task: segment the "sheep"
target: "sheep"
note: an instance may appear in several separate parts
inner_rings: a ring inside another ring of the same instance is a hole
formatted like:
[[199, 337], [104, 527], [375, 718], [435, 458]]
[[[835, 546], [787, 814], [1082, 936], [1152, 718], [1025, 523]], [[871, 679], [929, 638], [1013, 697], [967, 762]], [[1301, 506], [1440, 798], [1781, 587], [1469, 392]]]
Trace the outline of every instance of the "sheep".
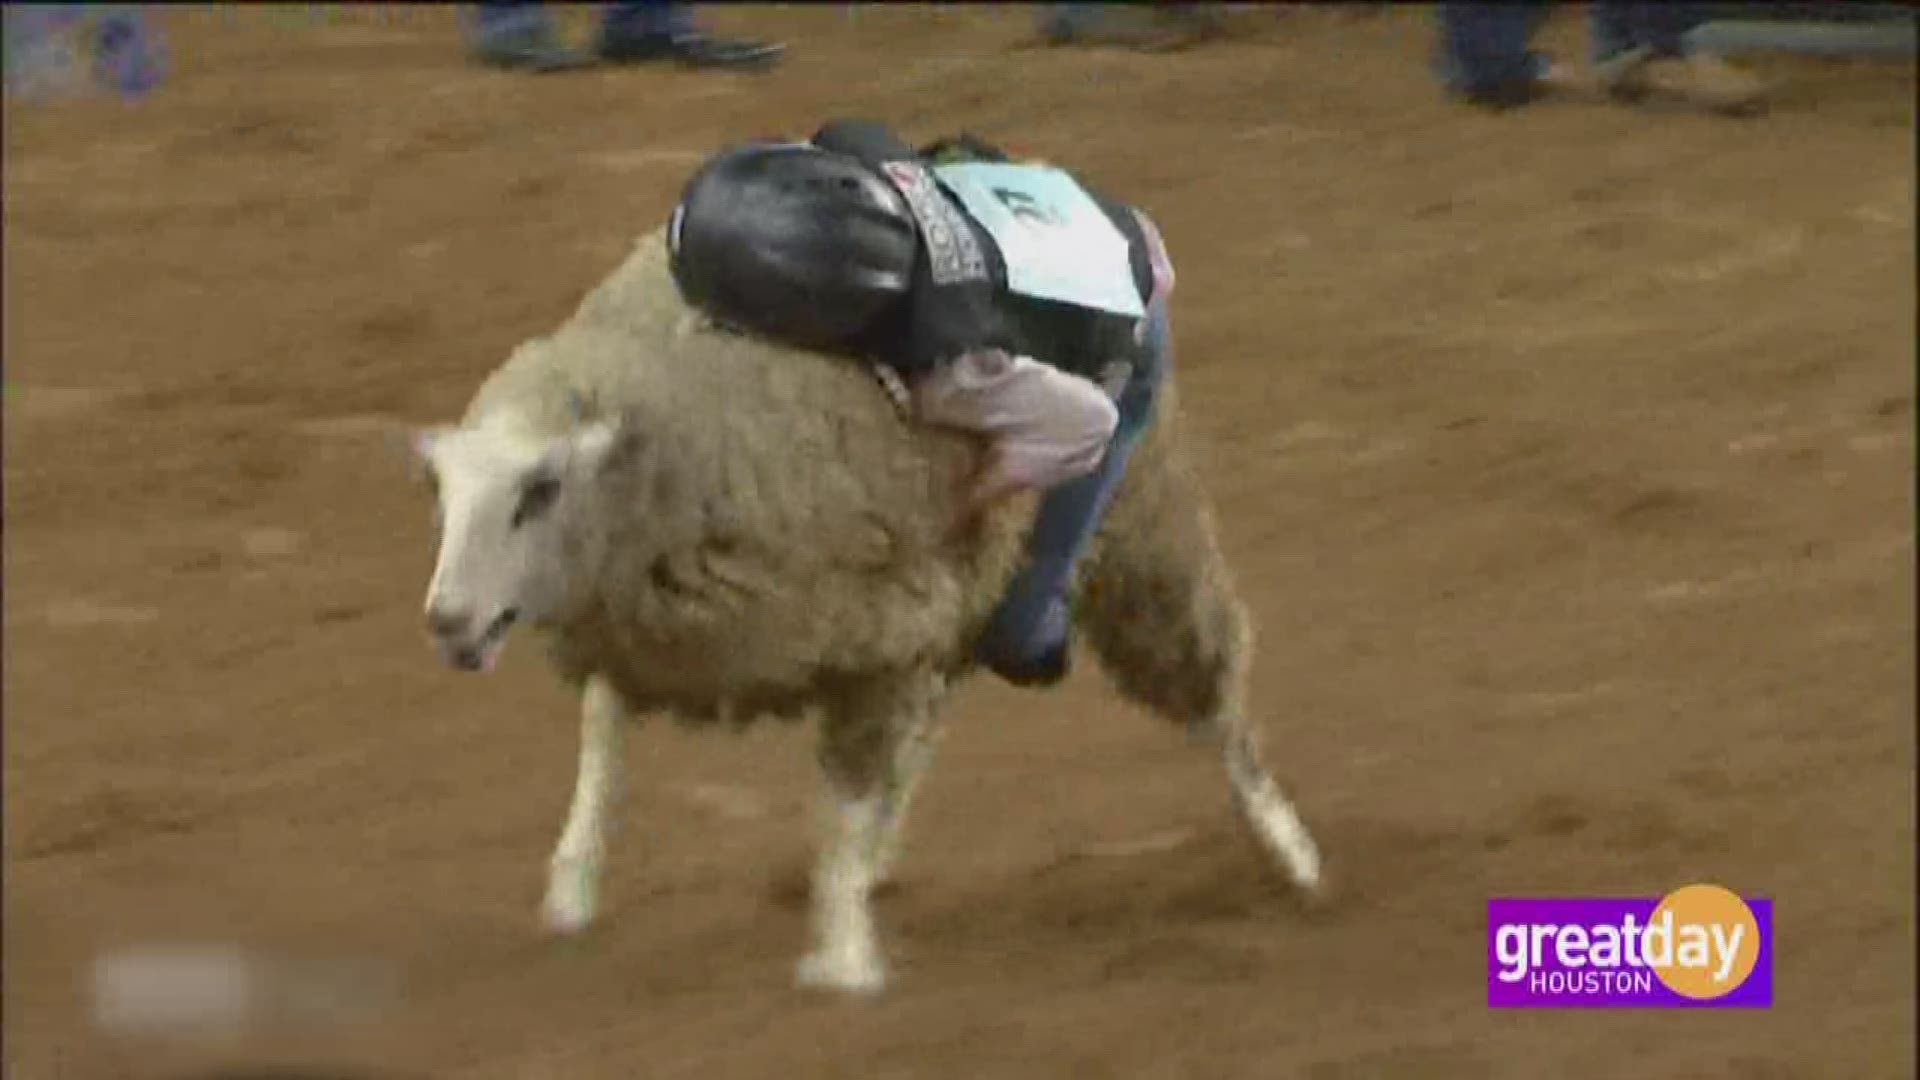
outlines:
[[[426, 600], [426, 623], [446, 663], [469, 671], [490, 669], [516, 621], [543, 630], [556, 673], [582, 696], [578, 770], [570, 807], [550, 860], [542, 912], [549, 931], [577, 933], [593, 921], [628, 722], [649, 713], [700, 726], [819, 715], [817, 753], [826, 788], [812, 880], [813, 947], [798, 967], [799, 984], [857, 993], [882, 990], [887, 975], [868, 900], [896, 864], [905, 812], [938, 746], [940, 705], [953, 687], [975, 671], [969, 648], [1017, 569], [1036, 500], [1030, 493], [973, 518], [962, 512], [963, 489], [981, 449], [969, 436], [913, 423], [862, 366], [720, 329], [686, 305], [671, 282], [662, 232], [651, 232], [554, 333], [526, 341], [480, 385], [458, 425], [416, 429], [411, 444], [433, 492], [441, 537]], [[1216, 540], [1211, 514], [1179, 449], [1172, 381], [1084, 566], [1076, 621], [1120, 692], [1219, 749], [1240, 817], [1295, 886], [1311, 897], [1321, 884], [1320, 854], [1293, 807], [1262, 763], [1244, 701], [1252, 635]]]

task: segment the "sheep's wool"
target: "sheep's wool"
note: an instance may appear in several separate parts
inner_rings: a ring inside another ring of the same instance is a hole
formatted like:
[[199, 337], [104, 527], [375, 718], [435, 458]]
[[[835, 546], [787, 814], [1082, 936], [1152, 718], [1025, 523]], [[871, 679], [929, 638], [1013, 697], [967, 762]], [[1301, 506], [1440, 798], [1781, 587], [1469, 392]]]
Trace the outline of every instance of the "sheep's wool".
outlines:
[[636, 445], [601, 487], [598, 528], [607, 553], [591, 589], [597, 600], [559, 629], [562, 667], [576, 677], [603, 666], [626, 672], [613, 680], [634, 702], [705, 714], [715, 685], [736, 688], [745, 708], [816, 696], [818, 681], [840, 673], [958, 663], [956, 629], [977, 627], [1010, 579], [1032, 502], [1025, 498], [972, 530], [960, 527], [962, 490], [977, 464], [978, 448], [969, 437], [912, 423], [861, 365], [716, 328], [684, 303], [671, 282], [663, 234], [653, 233], [550, 335], [525, 342], [478, 390], [464, 422], [517, 428], [530, 435], [564, 432], [584, 419], [623, 415]]

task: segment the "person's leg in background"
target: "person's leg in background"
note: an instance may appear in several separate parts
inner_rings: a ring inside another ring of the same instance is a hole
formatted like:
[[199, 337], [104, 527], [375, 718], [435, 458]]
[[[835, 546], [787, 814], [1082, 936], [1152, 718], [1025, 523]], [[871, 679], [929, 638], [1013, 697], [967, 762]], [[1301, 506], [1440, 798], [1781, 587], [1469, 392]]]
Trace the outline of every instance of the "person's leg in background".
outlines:
[[1066, 44], [1078, 39], [1094, 26], [1099, 17], [1101, 5], [1093, 3], [1061, 3], [1038, 4], [1038, 11], [1041, 33], [1044, 39], [1053, 44]]
[[1040, 37], [1049, 44], [1111, 43], [1147, 50], [1174, 49], [1190, 45], [1220, 32], [1220, 23], [1213, 4], [1187, 2], [1141, 5], [1086, 2], [1056, 2], [1037, 5]]
[[1450, 2], [1439, 4], [1436, 14], [1439, 24], [1437, 68], [1440, 80], [1451, 92], [1471, 103], [1500, 108], [1522, 105], [1537, 97], [1554, 71], [1548, 57], [1531, 49], [1531, 39], [1550, 9], [1546, 3], [1472, 3]]
[[608, 5], [603, 19], [598, 52], [603, 59], [616, 62], [674, 60], [699, 66], [732, 67], [765, 64], [778, 58], [785, 48], [779, 43], [717, 37], [695, 27], [688, 4], [663, 0], [630, 0]]
[[134, 101], [158, 87], [165, 74], [164, 52], [159, 27], [149, 24], [141, 7], [131, 4], [10, 4], [5, 7], [5, 79], [8, 95], [51, 98], [83, 94], [91, 88]]
[[93, 56], [94, 78], [98, 84], [129, 100], [143, 97], [157, 87], [165, 76], [165, 59], [158, 28], [150, 26], [140, 5], [101, 5], [97, 10]]
[[654, 0], [634, 0], [606, 5], [594, 53], [573, 48], [560, 41], [544, 5], [528, 0], [485, 0], [476, 6], [474, 51], [484, 61], [499, 66], [549, 72], [584, 66], [598, 58], [617, 63], [668, 60], [706, 67], [759, 66], [779, 57], [783, 45], [718, 38], [696, 28], [686, 4]]
[[77, 92], [84, 78], [77, 29], [81, 19], [80, 4], [7, 4], [0, 7], [0, 20], [4, 21], [4, 75], [6, 95], [35, 100], [63, 97]]
[[1612, 2], [1600, 0], [1590, 7], [1590, 49], [1595, 69], [1606, 89], [1618, 96], [1633, 98], [1653, 94], [1673, 96], [1717, 112], [1748, 113], [1762, 106], [1765, 92], [1758, 79], [1711, 54], [1690, 48], [1687, 34], [1709, 19], [1709, 5], [1689, 2]]
[[550, 16], [543, 4], [529, 0], [483, 0], [475, 6], [471, 28], [471, 49], [479, 60], [492, 66], [535, 71], [554, 71], [586, 66], [593, 60], [586, 52], [568, 46], [558, 38]]
[[1684, 2], [1640, 3], [1608, 2], [1601, 0], [1590, 7], [1590, 52], [1596, 63], [1629, 49], [1644, 48], [1658, 56], [1677, 57], [1685, 54], [1684, 39], [1686, 33], [1707, 19], [1702, 4]]

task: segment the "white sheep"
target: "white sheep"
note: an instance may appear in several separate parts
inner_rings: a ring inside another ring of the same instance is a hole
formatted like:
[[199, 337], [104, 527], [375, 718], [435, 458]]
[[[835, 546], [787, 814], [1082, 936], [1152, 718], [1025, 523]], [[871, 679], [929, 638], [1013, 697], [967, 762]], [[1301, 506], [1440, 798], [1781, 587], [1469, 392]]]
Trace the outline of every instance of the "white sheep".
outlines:
[[[962, 490], [979, 451], [971, 438], [910, 422], [859, 366], [717, 329], [686, 307], [670, 280], [662, 235], [652, 233], [552, 336], [527, 341], [481, 386], [460, 425], [417, 432], [413, 444], [436, 491], [442, 538], [426, 604], [429, 627], [449, 664], [487, 669], [516, 620], [546, 630], [557, 670], [583, 693], [582, 741], [574, 799], [552, 858], [543, 914], [550, 929], [575, 932], [592, 921], [626, 721], [657, 712], [694, 724], [818, 713], [827, 810], [811, 888], [816, 944], [799, 969], [801, 983], [860, 992], [880, 989], [885, 971], [868, 897], [894, 864], [905, 808], [936, 747], [938, 709], [949, 687], [972, 670], [970, 647], [1015, 572], [1035, 503], [1029, 495], [962, 526]], [[1178, 453], [1172, 380], [1086, 563], [1077, 621], [1121, 692], [1219, 746], [1244, 820], [1299, 889], [1318, 889], [1320, 857], [1289, 802], [1260, 762], [1243, 697], [1252, 638], [1216, 543], [1209, 509]]]

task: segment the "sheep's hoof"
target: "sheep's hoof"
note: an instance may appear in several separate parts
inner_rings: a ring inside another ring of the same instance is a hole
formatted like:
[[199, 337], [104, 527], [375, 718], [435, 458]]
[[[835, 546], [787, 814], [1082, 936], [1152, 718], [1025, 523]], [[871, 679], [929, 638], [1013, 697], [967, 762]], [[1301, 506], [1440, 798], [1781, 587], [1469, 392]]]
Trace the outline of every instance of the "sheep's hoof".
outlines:
[[576, 897], [555, 897], [550, 895], [543, 905], [542, 920], [545, 927], [551, 933], [562, 935], [573, 935], [583, 932], [590, 927], [596, 914], [592, 903]]
[[878, 959], [840, 952], [828, 952], [823, 950], [812, 953], [803, 958], [798, 965], [796, 981], [803, 988], [829, 990], [852, 994], [875, 994], [884, 989], [886, 979], [883, 966]]
[[591, 871], [582, 867], [559, 864], [554, 867], [542, 905], [542, 920], [547, 930], [555, 934], [570, 935], [582, 932], [592, 924], [597, 913], [595, 884], [589, 879]]
[[1285, 862], [1284, 868], [1295, 891], [1308, 902], [1313, 902], [1325, 896], [1328, 887], [1324, 865], [1317, 849], [1309, 847], [1294, 852]]

